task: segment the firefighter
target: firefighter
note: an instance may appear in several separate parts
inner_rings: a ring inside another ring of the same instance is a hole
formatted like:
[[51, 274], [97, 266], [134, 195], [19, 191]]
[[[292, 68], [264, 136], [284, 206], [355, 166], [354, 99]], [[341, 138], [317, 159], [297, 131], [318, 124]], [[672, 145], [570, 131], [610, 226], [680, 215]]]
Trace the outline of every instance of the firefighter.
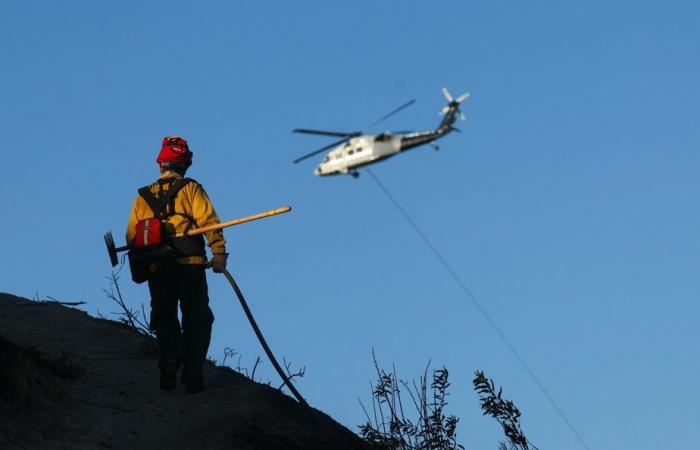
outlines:
[[[177, 136], [163, 138], [161, 150], [156, 160], [160, 169], [160, 176], [157, 181], [141, 189], [133, 204], [127, 230], [127, 242], [131, 244], [138, 240], [136, 231], [141, 221], [154, 218], [160, 218], [164, 244], [173, 255], [173, 264], [168, 268], [148, 275], [148, 284], [151, 297], [151, 310], [150, 327], [156, 334], [159, 350], [160, 388], [164, 390], [176, 389], [178, 372], [182, 367], [181, 380], [187, 393], [193, 394], [203, 390], [203, 364], [207, 354], [214, 317], [209, 305], [208, 290], [205, 272], [208, 263], [217, 274], [225, 270], [228, 256], [222, 230], [207, 232], [205, 237], [212, 254], [211, 262], [207, 260], [204, 238], [200, 235], [194, 237], [170, 238], [166, 236], [196, 228], [221, 223], [206, 193], [200, 184], [184, 176], [192, 161], [192, 154], [185, 139]], [[178, 302], [182, 313], [182, 325], [178, 319]]]

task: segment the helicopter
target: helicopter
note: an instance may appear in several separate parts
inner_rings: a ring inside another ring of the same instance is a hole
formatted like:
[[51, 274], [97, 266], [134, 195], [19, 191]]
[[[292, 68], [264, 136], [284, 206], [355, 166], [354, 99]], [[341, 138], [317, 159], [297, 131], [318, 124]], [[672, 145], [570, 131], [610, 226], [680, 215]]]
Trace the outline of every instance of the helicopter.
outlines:
[[[445, 115], [437, 128], [429, 131], [415, 132], [386, 132], [378, 134], [365, 134], [361, 131], [347, 132], [326, 131], [300, 128], [292, 131], [298, 133], [342, 138], [341, 139], [296, 159], [292, 163], [297, 163], [327, 150], [331, 149], [315, 169], [314, 174], [318, 176], [324, 176], [342, 174], [349, 174], [356, 178], [360, 175], [357, 169], [394, 156], [403, 151], [427, 144], [436, 149], [440, 148], [433, 142], [451, 132], [460, 130], [453, 126], [458, 114], [463, 121], [466, 115], [460, 110], [460, 104], [470, 97], [468, 92], [454, 99], [446, 88], [441, 89], [448, 103], [438, 114]], [[416, 100], [411, 100], [371, 124], [370, 127], [375, 125], [413, 104]]]

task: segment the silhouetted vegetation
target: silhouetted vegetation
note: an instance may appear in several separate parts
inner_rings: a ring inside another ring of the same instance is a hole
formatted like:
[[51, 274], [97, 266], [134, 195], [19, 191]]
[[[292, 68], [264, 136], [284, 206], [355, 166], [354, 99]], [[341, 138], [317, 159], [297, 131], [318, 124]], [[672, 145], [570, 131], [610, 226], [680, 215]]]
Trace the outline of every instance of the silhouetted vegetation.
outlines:
[[[155, 333], [151, 331], [143, 303], [141, 305], [141, 311], [134, 309], [127, 305], [121, 293], [119, 282], [121, 269], [124, 267], [121, 263], [118, 269], [112, 271], [110, 275], [106, 277], [110, 282], [109, 289], [102, 289], [107, 297], [119, 306], [120, 310], [111, 314], [117, 316], [117, 320], [132, 329], [140, 333], [148, 336], [155, 337]], [[106, 317], [98, 311], [98, 316], [106, 319]]]
[[[264, 385], [272, 386], [272, 380], [268, 378], [267, 380], [261, 377], [256, 378], [256, 372], [262, 362], [261, 358], [257, 356], [253, 364], [252, 369], [250, 369], [242, 363], [242, 356], [234, 349], [227, 346], [224, 350], [224, 356], [220, 362], [216, 359], [208, 356], [208, 360], [214, 365], [230, 368], [244, 376], [250, 380]], [[292, 362], [283, 357], [283, 361], [284, 369], [289, 380], [292, 381], [304, 377], [307, 368], [304, 366], [292, 372]], [[283, 381], [277, 388], [277, 389], [283, 392], [286, 385]]]
[[[371, 385], [372, 391], [372, 407], [370, 411], [359, 401], [368, 421], [359, 426], [361, 437], [375, 448], [386, 450], [453, 450], [464, 449], [464, 445], [458, 444], [456, 428], [460, 418], [446, 413], [448, 390], [450, 386], [448, 370], [444, 367], [430, 371], [430, 362], [419, 380], [408, 382], [397, 378], [395, 366], [390, 373], [381, 368], [372, 350], [373, 361], [377, 375], [377, 382]], [[502, 388], [496, 389], [494, 382], [486, 377], [482, 371], [477, 371], [473, 382], [475, 391], [479, 394], [481, 408], [484, 414], [493, 417], [502, 427], [507, 440], [498, 444], [498, 450], [538, 450], [524, 435], [519, 420], [522, 415], [513, 402], [502, 398]], [[407, 394], [408, 400], [401, 394]]]
[[488, 415], [496, 419], [503, 429], [503, 430], [509, 442], [499, 442], [499, 450], [537, 450], [537, 448], [528, 441], [523, 432], [519, 421], [521, 414], [519, 410], [512, 401], [508, 400], [502, 398], [502, 387], [496, 390], [494, 382], [486, 377], [483, 371], [476, 371], [473, 382], [475, 391], [479, 394], [481, 407], [484, 415]]
[[[448, 403], [449, 373], [445, 367], [433, 370], [429, 380], [430, 363], [417, 383], [414, 379], [410, 384], [397, 378], [395, 366], [390, 373], [381, 368], [373, 351], [372, 355], [378, 379], [377, 384], [372, 386], [372, 416], [360, 401], [367, 419], [366, 423], [360, 426], [360, 433], [365, 441], [379, 448], [393, 450], [453, 450], [465, 448], [456, 442], [456, 427], [459, 420], [456, 416], [446, 414], [445, 409]], [[402, 397], [402, 392], [407, 393], [410, 400], [405, 406], [406, 399]], [[411, 415], [406, 413], [410, 407]]]

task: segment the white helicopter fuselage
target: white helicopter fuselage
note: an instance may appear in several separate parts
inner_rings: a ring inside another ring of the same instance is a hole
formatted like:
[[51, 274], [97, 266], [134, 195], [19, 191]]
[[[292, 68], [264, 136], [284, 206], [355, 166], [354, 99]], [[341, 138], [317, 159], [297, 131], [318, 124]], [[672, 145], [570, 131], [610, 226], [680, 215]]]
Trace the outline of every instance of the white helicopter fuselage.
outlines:
[[[353, 177], [359, 176], [358, 168], [392, 157], [401, 152], [428, 144], [434, 148], [438, 148], [434, 141], [458, 129], [453, 126], [458, 114], [464, 121], [464, 115], [459, 109], [459, 105], [468, 98], [470, 94], [466, 93], [454, 99], [444, 87], [443, 93], [449, 103], [439, 112], [444, 116], [436, 129], [417, 132], [387, 132], [379, 134], [363, 134], [359, 131], [351, 132], [328, 131], [300, 128], [292, 131], [300, 133], [343, 138], [338, 141], [323, 147], [300, 157], [292, 162], [297, 163], [332, 148], [314, 170], [315, 175], [322, 176], [351, 173]], [[393, 111], [372, 125], [380, 122], [413, 103], [413, 100]]]
[[314, 171], [315, 174], [321, 176], [339, 174], [346, 174], [354, 169], [398, 154], [401, 150], [401, 136], [386, 133], [377, 135], [364, 135], [353, 138], [330, 151]]

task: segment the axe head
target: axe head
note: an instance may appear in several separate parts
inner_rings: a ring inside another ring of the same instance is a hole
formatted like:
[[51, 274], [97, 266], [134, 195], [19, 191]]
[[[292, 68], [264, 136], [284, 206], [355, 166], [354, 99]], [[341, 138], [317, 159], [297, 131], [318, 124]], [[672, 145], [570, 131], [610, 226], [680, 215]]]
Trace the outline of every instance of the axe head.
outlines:
[[117, 250], [113, 238], [111, 231], [105, 234], [104, 237], [105, 242], [110, 259], [112, 266], [115, 267], [118, 263]]

